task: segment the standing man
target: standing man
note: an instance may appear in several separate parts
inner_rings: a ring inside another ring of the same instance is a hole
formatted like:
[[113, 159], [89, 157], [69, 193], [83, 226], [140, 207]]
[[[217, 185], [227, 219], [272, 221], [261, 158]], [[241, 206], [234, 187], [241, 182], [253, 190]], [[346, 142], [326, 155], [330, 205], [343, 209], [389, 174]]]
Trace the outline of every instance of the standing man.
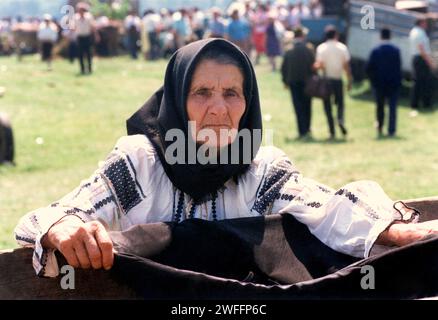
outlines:
[[209, 22], [208, 28], [209, 32], [209, 37], [214, 38], [223, 38], [225, 35], [225, 31], [226, 29], [225, 24], [222, 18], [222, 13], [221, 9], [217, 7], [213, 7], [211, 10], [212, 18]]
[[68, 56], [70, 63], [73, 63], [75, 59], [77, 56], [77, 45], [76, 34], [74, 30], [74, 29], [65, 28], [62, 32], [63, 37], [68, 40]]
[[159, 37], [160, 30], [161, 18], [160, 14], [156, 13], [154, 10], [150, 9], [145, 14], [143, 18], [143, 22], [146, 34], [146, 38], [148, 39], [149, 47], [147, 58], [150, 60], [154, 60], [160, 58], [161, 54], [161, 51]]
[[285, 52], [281, 68], [282, 80], [285, 87], [290, 89], [292, 101], [296, 116], [299, 138], [310, 137], [311, 132], [310, 128], [311, 124], [311, 97], [305, 94], [304, 90], [306, 81], [312, 74], [312, 68], [315, 61], [314, 51], [311, 45], [305, 43], [305, 33], [303, 29], [299, 27], [294, 30], [294, 39], [292, 48]]
[[335, 139], [335, 127], [332, 114], [331, 101], [333, 95], [337, 106], [337, 118], [339, 127], [344, 138], [346, 137], [347, 133], [344, 117], [344, 102], [343, 83], [342, 78], [344, 70], [348, 80], [347, 86], [349, 91], [351, 89], [352, 81], [351, 69], [349, 64], [350, 60], [350, 55], [346, 46], [342, 43], [338, 41], [338, 34], [336, 29], [333, 25], [326, 28], [326, 41], [317, 47], [316, 56], [315, 69], [322, 69], [330, 84], [331, 93], [328, 98], [324, 100], [324, 108], [328, 122], [330, 134], [330, 139]]
[[268, 58], [271, 65], [271, 69], [274, 73], [277, 69], [276, 64], [276, 57], [281, 55], [281, 42], [282, 36], [284, 32], [284, 28], [282, 24], [276, 19], [276, 15], [271, 12], [269, 15], [267, 24], [266, 33], [266, 54]]
[[186, 9], [183, 8], [173, 14], [173, 19], [174, 21], [173, 26], [175, 38], [176, 50], [186, 45], [191, 37], [193, 31], [191, 27], [190, 20]]
[[226, 32], [226, 39], [232, 42], [242, 49], [250, 57], [250, 47], [251, 27], [249, 22], [239, 16], [239, 12], [237, 9], [232, 12], [230, 21], [227, 27]]
[[44, 21], [40, 24], [39, 29], [37, 36], [41, 46], [42, 58], [47, 64], [48, 71], [52, 70], [51, 62], [52, 64], [52, 53], [53, 47], [56, 42], [58, 38], [58, 29], [56, 25], [52, 21], [52, 17], [48, 14], [44, 14]]
[[124, 25], [127, 38], [127, 45], [132, 59], [138, 59], [138, 54], [137, 54], [139, 46], [138, 47], [138, 42], [140, 38], [141, 20], [137, 15], [134, 10], [131, 10], [124, 20]]
[[432, 103], [433, 81], [433, 77], [432, 70], [436, 68], [436, 65], [431, 56], [430, 42], [426, 33], [427, 25], [426, 19], [418, 19], [414, 27], [411, 31], [409, 36], [411, 47], [412, 61], [414, 76], [414, 85], [411, 100], [411, 105], [412, 109], [418, 109], [420, 100], [422, 101], [423, 107], [427, 109], [431, 107]]
[[[75, 16], [74, 23], [75, 32], [77, 40], [78, 48], [78, 55], [80, 63], [81, 74], [92, 73], [92, 48], [93, 40], [92, 38], [94, 34], [96, 42], [99, 42], [99, 36], [95, 28], [94, 19], [89, 11], [89, 5], [83, 2], [79, 2], [76, 7], [78, 12]], [[85, 66], [84, 61], [85, 57], [87, 61], [87, 69]]]
[[381, 137], [383, 132], [385, 99], [389, 99], [389, 117], [388, 136], [394, 136], [396, 132], [396, 125], [397, 103], [401, 82], [401, 59], [400, 50], [394, 45], [389, 42], [391, 38], [391, 31], [385, 28], [381, 30], [381, 37], [382, 43], [372, 50], [366, 69], [372, 85], [376, 101], [377, 108], [376, 110], [378, 129], [378, 136]]
[[204, 12], [199, 9], [199, 8], [195, 7], [193, 8], [192, 17], [192, 28], [193, 32], [197, 39], [198, 40], [204, 39], [204, 35], [206, 27], [206, 18]]

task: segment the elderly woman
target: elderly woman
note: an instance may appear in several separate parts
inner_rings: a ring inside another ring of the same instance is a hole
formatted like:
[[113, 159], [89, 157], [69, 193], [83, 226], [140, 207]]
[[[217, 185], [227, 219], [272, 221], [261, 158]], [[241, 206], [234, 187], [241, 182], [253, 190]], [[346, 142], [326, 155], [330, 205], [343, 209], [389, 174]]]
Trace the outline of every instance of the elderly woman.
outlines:
[[[133, 225], [167, 221], [180, 221], [193, 218], [212, 220], [252, 217], [277, 213], [288, 213], [307, 226], [312, 233], [325, 244], [335, 250], [356, 257], [368, 257], [374, 245], [403, 245], [422, 238], [434, 230], [426, 223], [395, 223], [408, 221], [407, 216], [415, 217], [412, 210], [395, 210], [393, 203], [376, 183], [367, 181], [355, 182], [336, 190], [303, 176], [283, 152], [273, 147], [260, 147], [261, 114], [257, 84], [254, 71], [248, 58], [238, 47], [223, 39], [209, 39], [195, 42], [180, 49], [171, 58], [166, 71], [164, 84], [127, 123], [129, 136], [120, 138], [112, 152], [92, 176], [69, 194], [47, 207], [35, 210], [22, 217], [15, 230], [16, 239], [20, 245], [34, 248], [33, 266], [39, 275], [54, 276], [59, 273], [54, 251], [59, 250], [73, 267], [110, 269], [114, 261], [113, 245], [107, 231], [128, 229]], [[248, 141], [237, 135], [244, 130], [251, 132], [250, 152], [246, 149]], [[182, 145], [183, 155], [175, 161], [175, 152]], [[195, 150], [196, 158], [190, 159], [190, 145]], [[199, 156], [205, 155], [209, 160], [206, 164]]]

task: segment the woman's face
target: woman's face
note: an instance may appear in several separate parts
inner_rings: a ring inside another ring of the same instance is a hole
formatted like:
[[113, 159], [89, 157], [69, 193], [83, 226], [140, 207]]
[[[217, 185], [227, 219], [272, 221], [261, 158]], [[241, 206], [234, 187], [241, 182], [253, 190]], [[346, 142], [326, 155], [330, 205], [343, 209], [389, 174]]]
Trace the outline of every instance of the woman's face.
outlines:
[[[245, 111], [246, 105], [243, 88], [243, 76], [238, 67], [230, 64], [220, 64], [212, 60], [203, 60], [197, 66], [193, 75], [187, 101], [187, 110], [189, 121], [196, 121], [196, 132], [192, 131], [192, 135], [196, 135], [196, 141], [201, 144], [206, 143], [210, 146], [215, 147], [221, 147], [232, 142], [239, 127], [239, 123]], [[210, 129], [216, 134], [216, 141], [210, 141], [203, 136], [207, 131], [201, 132], [205, 129]], [[230, 136], [226, 139], [220, 139], [225, 133]]]

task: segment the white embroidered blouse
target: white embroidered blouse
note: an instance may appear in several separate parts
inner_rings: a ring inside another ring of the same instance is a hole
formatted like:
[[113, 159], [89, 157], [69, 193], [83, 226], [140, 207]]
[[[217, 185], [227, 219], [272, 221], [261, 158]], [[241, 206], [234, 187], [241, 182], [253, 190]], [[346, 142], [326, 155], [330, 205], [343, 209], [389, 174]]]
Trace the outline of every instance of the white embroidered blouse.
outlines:
[[195, 205], [190, 197], [176, 189], [168, 178], [150, 141], [143, 135], [121, 137], [114, 149], [89, 179], [82, 181], [78, 187], [58, 201], [47, 207], [30, 212], [21, 218], [15, 229], [15, 238], [21, 246], [34, 248], [33, 264], [37, 274], [45, 276], [57, 276], [59, 271], [53, 249], [43, 249], [40, 241], [52, 225], [67, 215], [75, 215], [84, 221], [99, 220], [110, 230], [124, 230], [134, 225], [139, 224], [168, 221], [181, 221], [188, 218], [196, 218], [212, 220], [248, 217], [278, 213], [289, 213], [301, 222], [307, 225], [311, 232], [324, 243], [333, 249], [346, 254], [361, 258], [368, 257], [377, 237], [396, 219], [393, 208], [393, 202], [376, 182], [368, 181], [357, 181], [336, 190], [310, 179], [303, 177], [284, 153], [275, 147], [262, 147], [246, 173], [240, 177], [237, 184], [231, 178], [214, 197], [199, 205]]

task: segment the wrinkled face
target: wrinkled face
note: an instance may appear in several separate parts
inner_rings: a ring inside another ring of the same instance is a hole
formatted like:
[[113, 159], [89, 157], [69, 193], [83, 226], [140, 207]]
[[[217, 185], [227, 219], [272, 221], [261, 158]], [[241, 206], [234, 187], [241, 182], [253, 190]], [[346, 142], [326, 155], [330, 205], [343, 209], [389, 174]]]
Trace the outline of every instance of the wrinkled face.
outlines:
[[[196, 130], [192, 130], [192, 135], [199, 144], [207, 143], [211, 147], [221, 147], [230, 143], [234, 140], [235, 135], [230, 132], [236, 132], [239, 128], [239, 123], [245, 111], [246, 105], [243, 87], [244, 78], [238, 67], [230, 64], [220, 64], [212, 60], [203, 60], [197, 66], [193, 75], [186, 105], [189, 121], [196, 121]], [[216, 141], [207, 139], [204, 136], [212, 132], [216, 135]], [[222, 138], [227, 131], [230, 136], [226, 139]]]

